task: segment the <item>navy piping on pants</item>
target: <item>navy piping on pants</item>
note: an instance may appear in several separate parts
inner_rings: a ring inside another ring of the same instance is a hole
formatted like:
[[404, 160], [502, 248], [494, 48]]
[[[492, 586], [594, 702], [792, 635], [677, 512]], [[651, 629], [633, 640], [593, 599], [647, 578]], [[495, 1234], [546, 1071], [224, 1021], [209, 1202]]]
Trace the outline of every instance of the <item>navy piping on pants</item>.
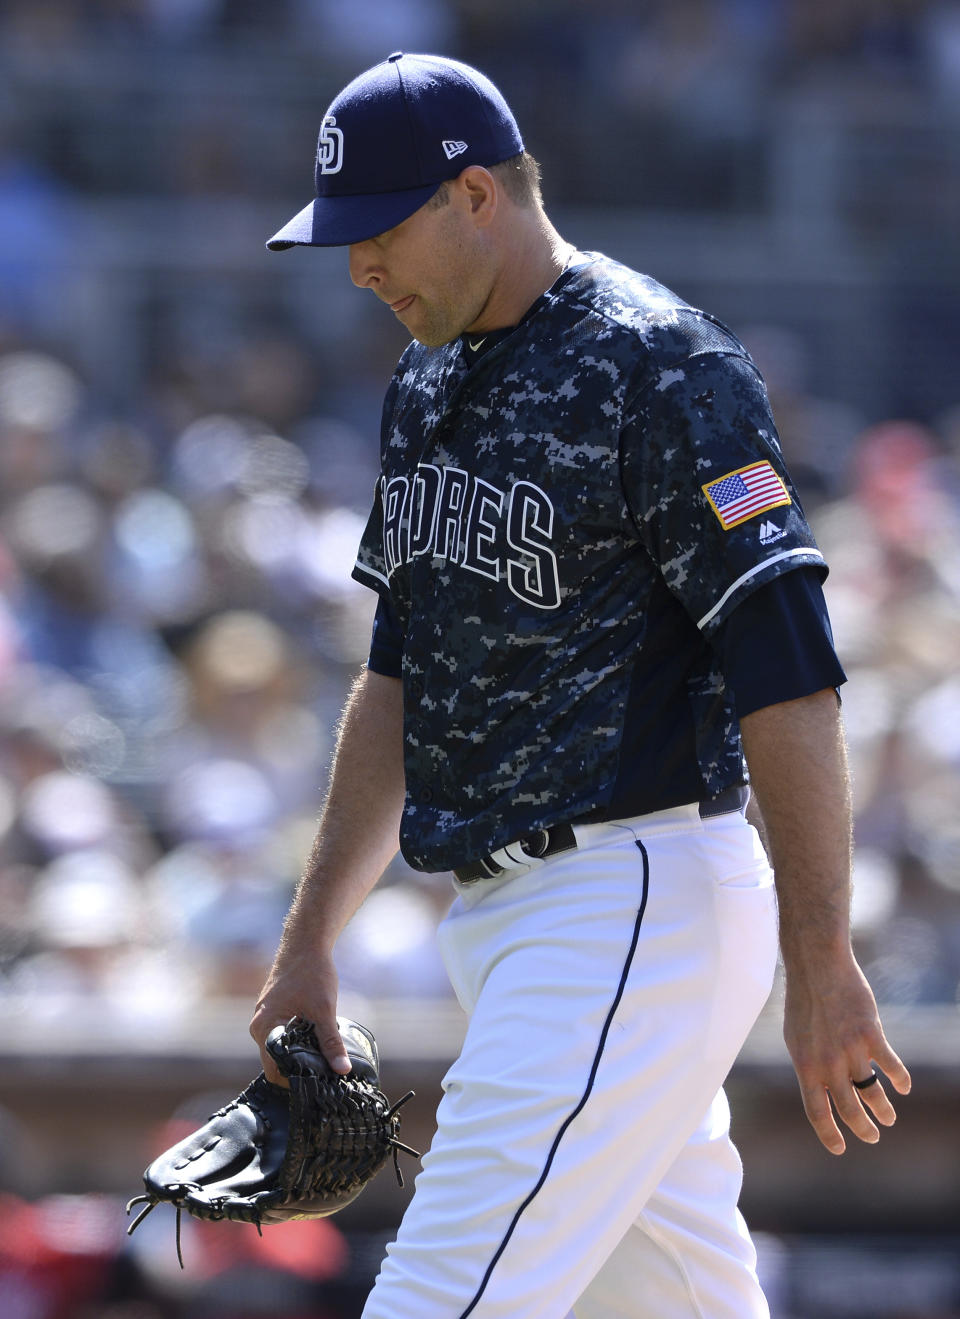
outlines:
[[643, 877], [641, 903], [637, 913], [631, 942], [615, 995], [605, 1020], [584, 1092], [576, 1106], [564, 1121], [556, 1135], [537, 1183], [517, 1210], [499, 1246], [493, 1256], [474, 1296], [458, 1319], [466, 1319], [477, 1306], [500, 1258], [504, 1252], [524, 1212], [536, 1197], [546, 1180], [563, 1137], [569, 1127], [584, 1107], [591, 1093], [613, 1019], [621, 1000], [637, 946], [648, 897], [649, 875], [649, 858], [640, 839], [635, 841], [643, 859]]

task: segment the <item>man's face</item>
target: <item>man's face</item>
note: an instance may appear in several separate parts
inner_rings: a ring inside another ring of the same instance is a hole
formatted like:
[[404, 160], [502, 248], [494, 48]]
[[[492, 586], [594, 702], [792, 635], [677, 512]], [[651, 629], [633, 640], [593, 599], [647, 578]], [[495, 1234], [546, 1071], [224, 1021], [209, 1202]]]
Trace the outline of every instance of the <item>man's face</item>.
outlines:
[[435, 347], [449, 342], [471, 327], [481, 314], [489, 296], [493, 280], [489, 252], [479, 232], [470, 221], [469, 209], [455, 193], [448, 204], [438, 207], [428, 203], [395, 228], [349, 248], [350, 279], [360, 288], [370, 288], [393, 312], [413, 337], [428, 346]]

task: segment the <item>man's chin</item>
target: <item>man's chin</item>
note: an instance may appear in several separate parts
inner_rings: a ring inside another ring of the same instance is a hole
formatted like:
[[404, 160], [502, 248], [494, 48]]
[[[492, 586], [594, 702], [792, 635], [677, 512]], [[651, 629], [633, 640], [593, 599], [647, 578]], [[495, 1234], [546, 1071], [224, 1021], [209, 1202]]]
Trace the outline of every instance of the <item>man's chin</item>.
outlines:
[[416, 302], [397, 316], [413, 340], [429, 348], [438, 348], [451, 343], [458, 338], [465, 328], [457, 323], [449, 321], [440, 322], [435, 316], [430, 315], [428, 310]]
[[410, 332], [413, 339], [428, 348], [439, 348], [452, 342], [458, 337], [458, 333], [445, 333], [433, 332], [423, 329], [415, 331], [411, 329]]

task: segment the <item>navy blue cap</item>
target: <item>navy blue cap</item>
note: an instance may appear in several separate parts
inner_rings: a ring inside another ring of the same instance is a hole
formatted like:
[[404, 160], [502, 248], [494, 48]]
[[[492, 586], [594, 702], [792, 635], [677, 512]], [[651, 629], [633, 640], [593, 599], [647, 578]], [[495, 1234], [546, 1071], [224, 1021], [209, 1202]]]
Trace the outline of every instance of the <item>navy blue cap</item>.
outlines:
[[349, 83], [330, 104], [320, 131], [315, 172], [316, 198], [267, 241], [267, 248], [280, 251], [295, 245], [338, 246], [363, 241], [396, 226], [429, 200], [440, 185], [472, 164], [491, 166], [521, 153], [525, 146], [507, 101], [489, 79], [466, 64], [439, 56], [396, 53]]

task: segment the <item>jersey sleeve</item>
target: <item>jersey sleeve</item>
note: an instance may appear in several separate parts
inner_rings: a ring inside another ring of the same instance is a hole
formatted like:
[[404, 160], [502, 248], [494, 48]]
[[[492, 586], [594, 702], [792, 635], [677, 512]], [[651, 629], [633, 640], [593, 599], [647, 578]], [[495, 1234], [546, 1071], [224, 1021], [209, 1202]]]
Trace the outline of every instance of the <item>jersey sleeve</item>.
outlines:
[[[376, 484], [371, 511], [361, 541], [352, 575], [353, 579], [383, 595], [390, 590], [388, 568], [385, 556], [384, 535], [383, 481], [381, 475]], [[387, 387], [381, 411], [381, 462], [389, 431], [393, 412], [396, 402], [403, 365], [410, 348], [405, 352]]]
[[389, 592], [389, 580], [384, 551], [383, 526], [382, 481], [378, 480], [375, 491], [373, 505], [360, 542], [356, 562], [351, 575], [357, 581], [381, 594]]
[[625, 498], [636, 529], [669, 588], [699, 628], [711, 637], [742, 599], [767, 582], [800, 565], [813, 565], [824, 578], [827, 570], [787, 472], [762, 379], [749, 359], [736, 353], [710, 351], [690, 357], [648, 381], [628, 407], [621, 442], [621, 467]]
[[769, 581], [741, 601], [718, 630], [715, 640], [726, 682], [735, 695], [737, 714], [741, 717], [769, 705], [801, 698], [829, 687], [839, 688], [847, 679], [836, 653], [829, 617], [818, 573], [814, 567], [806, 566]]
[[370, 650], [367, 663], [369, 669], [381, 675], [396, 678], [402, 678], [403, 633], [388, 596], [382, 593], [379, 599], [373, 624]]

